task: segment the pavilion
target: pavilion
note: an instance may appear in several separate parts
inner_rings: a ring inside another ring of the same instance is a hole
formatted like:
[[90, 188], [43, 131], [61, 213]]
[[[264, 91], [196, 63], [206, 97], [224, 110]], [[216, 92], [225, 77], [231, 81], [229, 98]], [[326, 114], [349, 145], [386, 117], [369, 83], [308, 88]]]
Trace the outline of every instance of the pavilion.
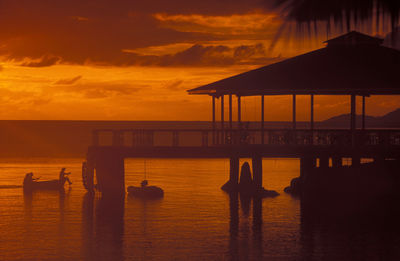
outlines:
[[[314, 95], [349, 95], [351, 100], [351, 119], [349, 124], [350, 130], [354, 133], [356, 126], [356, 96], [362, 96], [362, 129], [365, 129], [365, 97], [372, 95], [400, 95], [400, 51], [383, 46], [383, 40], [353, 31], [344, 35], [326, 41], [326, 47], [273, 64], [253, 70], [228, 78], [196, 88], [187, 91], [191, 95], [210, 95], [212, 99], [212, 112], [213, 130], [219, 130], [223, 133], [225, 128], [224, 109], [224, 97], [229, 96], [229, 129], [232, 129], [232, 118], [233, 108], [232, 101], [233, 95], [237, 97], [237, 123], [242, 122], [241, 107], [241, 97], [250, 96], [261, 96], [261, 130], [262, 144], [264, 144], [265, 95], [292, 95], [293, 129], [296, 130], [296, 95], [311, 95], [311, 103], [310, 128], [314, 131]], [[216, 112], [215, 108], [217, 97], [221, 101], [221, 124], [219, 129], [216, 125]]]
[[[229, 180], [223, 187], [234, 192], [239, 186], [239, 158], [251, 158], [254, 184], [260, 194], [264, 194], [262, 162], [263, 157], [288, 157], [300, 159], [300, 177], [302, 181], [311, 170], [319, 168], [323, 174], [330, 167], [338, 169], [343, 166], [342, 160], [351, 158], [351, 164], [356, 169], [360, 167], [362, 159], [372, 159], [380, 165], [385, 164], [386, 160], [400, 159], [400, 129], [384, 130], [365, 130], [365, 98], [374, 95], [400, 95], [400, 51], [383, 46], [383, 40], [356, 32], [351, 32], [336, 38], [328, 40], [325, 48], [320, 49], [190, 90], [188, 94], [199, 95], [211, 95], [213, 129], [141, 129], [137, 130], [127, 129], [118, 130], [112, 129], [93, 130], [93, 144], [88, 148], [87, 161], [84, 165], [85, 185], [91, 192], [94, 188], [93, 178], [95, 171], [98, 182], [98, 189], [105, 193], [125, 194], [124, 158], [230, 158]], [[350, 95], [351, 105], [350, 130], [329, 130], [314, 129], [314, 95]], [[264, 99], [265, 95], [291, 95], [293, 99], [293, 127], [282, 130], [268, 129], [264, 127]], [[242, 119], [241, 108], [241, 97], [261, 96], [261, 110], [260, 129], [240, 129]], [[311, 95], [310, 129], [296, 129], [296, 95]], [[356, 96], [362, 97], [363, 102], [362, 111], [363, 119], [362, 130], [356, 130]], [[104, 145], [99, 141], [99, 133], [112, 133], [112, 144]], [[233, 96], [237, 97], [238, 128], [233, 128]], [[216, 123], [216, 98], [221, 100], [221, 125]], [[225, 122], [224, 101], [226, 95], [229, 99], [229, 120]], [[167, 137], [169, 145], [155, 142], [161, 137]], [[127, 134], [131, 139], [131, 144], [126, 146], [123, 138]], [[189, 146], [182, 141], [192, 141]]]

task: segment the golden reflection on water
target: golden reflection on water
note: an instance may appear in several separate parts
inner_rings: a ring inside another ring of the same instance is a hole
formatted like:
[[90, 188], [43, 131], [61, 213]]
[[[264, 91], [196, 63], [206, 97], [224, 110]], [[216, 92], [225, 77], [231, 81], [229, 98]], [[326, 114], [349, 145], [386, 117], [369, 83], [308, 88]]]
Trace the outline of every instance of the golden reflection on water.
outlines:
[[[65, 193], [42, 191], [24, 194], [21, 188], [0, 188], [0, 260], [261, 260], [265, 259], [284, 260], [321, 260], [327, 256], [334, 256], [344, 261], [361, 256], [358, 251], [369, 249], [368, 257], [376, 258], [384, 248], [392, 251], [388, 258], [398, 256], [399, 237], [391, 234], [392, 244], [385, 244], [376, 238], [388, 235], [382, 227], [372, 230], [359, 229], [351, 234], [339, 229], [329, 229], [317, 219], [307, 218], [300, 212], [300, 201], [286, 194], [282, 190], [298, 172], [298, 160], [264, 160], [264, 187], [281, 192], [279, 197], [254, 200], [224, 193], [219, 189], [228, 177], [229, 160], [178, 160], [156, 159], [146, 160], [146, 175], [152, 185], [162, 186], [166, 194], [163, 199], [145, 201], [134, 198], [112, 199], [86, 193], [81, 183], [80, 166], [82, 159], [32, 159], [27, 161], [14, 159], [0, 162], [0, 186], [21, 184], [24, 173], [31, 171], [45, 179], [55, 178], [61, 166], [72, 172], [71, 179], [73, 183], [70, 189], [66, 186]], [[126, 160], [126, 185], [137, 185], [144, 177], [144, 159]], [[348, 247], [344, 243], [355, 237], [356, 255], [347, 253]], [[360, 234], [368, 236], [369, 240], [362, 240]], [[318, 217], [311, 212], [311, 217]], [[347, 226], [337, 225], [343, 229]]]

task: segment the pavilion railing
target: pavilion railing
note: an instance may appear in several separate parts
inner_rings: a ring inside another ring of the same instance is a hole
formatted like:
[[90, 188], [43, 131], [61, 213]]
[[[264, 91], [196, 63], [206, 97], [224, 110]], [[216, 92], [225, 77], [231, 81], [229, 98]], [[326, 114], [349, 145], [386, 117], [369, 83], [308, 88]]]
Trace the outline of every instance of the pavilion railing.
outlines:
[[337, 129], [299, 130], [285, 129], [248, 129], [244, 130], [232, 129], [219, 130], [201, 129], [124, 129], [120, 130], [106, 129], [93, 130], [93, 146], [120, 146], [143, 147], [206, 147], [236, 145], [314, 145], [327, 146], [331, 145], [358, 146], [400, 146], [400, 129], [395, 129], [357, 130], [353, 132], [349, 130]]

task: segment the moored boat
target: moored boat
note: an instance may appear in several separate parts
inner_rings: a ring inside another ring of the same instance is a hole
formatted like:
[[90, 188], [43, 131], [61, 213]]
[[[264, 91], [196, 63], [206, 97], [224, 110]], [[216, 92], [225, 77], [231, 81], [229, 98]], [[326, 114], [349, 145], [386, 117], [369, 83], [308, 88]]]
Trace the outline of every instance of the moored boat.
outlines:
[[133, 186], [129, 186], [127, 189], [128, 195], [140, 198], [162, 198], [164, 195], [164, 191], [160, 188], [156, 186], [148, 186], [148, 184], [147, 180], [145, 180], [141, 182], [141, 186], [139, 187]]

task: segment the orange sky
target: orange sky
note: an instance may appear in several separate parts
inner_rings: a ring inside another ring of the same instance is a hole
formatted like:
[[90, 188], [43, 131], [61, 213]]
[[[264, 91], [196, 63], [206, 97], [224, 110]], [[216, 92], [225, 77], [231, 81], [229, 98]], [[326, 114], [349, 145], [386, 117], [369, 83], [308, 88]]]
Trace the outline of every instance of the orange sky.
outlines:
[[[280, 17], [267, 6], [266, 1], [257, 0], [239, 1], [216, 1], [206, 0], [196, 3], [181, 0], [115, 1], [107, 0], [31, 1], [0, 0], [0, 23], [8, 26], [0, 31], [0, 119], [69, 120], [211, 120], [211, 98], [203, 96], [188, 96], [186, 90], [321, 47], [327, 36], [312, 40], [288, 39], [285, 35], [272, 51], [268, 48], [281, 23]], [[349, 98], [316, 96], [316, 119], [318, 120], [349, 111]], [[290, 97], [278, 97], [266, 98], [267, 110], [266, 120], [290, 120]], [[381, 115], [397, 108], [400, 100], [396, 97], [370, 97], [367, 102], [367, 114]], [[259, 119], [259, 98], [244, 98], [244, 118], [248, 120]], [[308, 120], [309, 98], [300, 96], [298, 100], [298, 120]]]

